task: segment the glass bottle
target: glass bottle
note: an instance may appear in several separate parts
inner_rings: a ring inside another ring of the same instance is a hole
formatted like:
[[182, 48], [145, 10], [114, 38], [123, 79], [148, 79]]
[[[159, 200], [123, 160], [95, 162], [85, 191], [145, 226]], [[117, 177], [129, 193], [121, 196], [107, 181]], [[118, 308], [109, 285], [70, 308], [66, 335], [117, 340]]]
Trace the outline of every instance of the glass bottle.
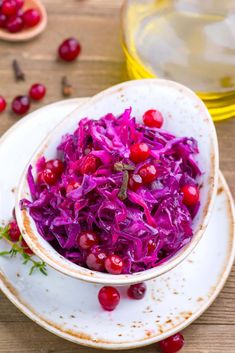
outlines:
[[189, 87], [198, 93], [210, 110], [214, 120], [220, 120], [235, 116], [235, 0], [126, 0], [122, 10], [123, 47], [126, 55], [128, 71], [131, 78], [159, 77], [177, 81]]

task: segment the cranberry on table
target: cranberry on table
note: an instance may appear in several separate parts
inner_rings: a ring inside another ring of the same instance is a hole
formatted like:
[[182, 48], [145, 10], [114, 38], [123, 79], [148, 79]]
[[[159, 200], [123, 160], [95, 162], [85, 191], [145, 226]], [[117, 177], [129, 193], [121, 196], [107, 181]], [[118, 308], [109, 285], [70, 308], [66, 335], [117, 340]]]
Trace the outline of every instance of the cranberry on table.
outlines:
[[1, 95], [0, 97], [0, 113], [4, 111], [6, 107], [7, 103], [6, 105], [6, 101]]
[[92, 174], [97, 170], [101, 163], [99, 158], [96, 157], [92, 155], [88, 154], [85, 158], [80, 168], [81, 175], [82, 174]]
[[5, 28], [6, 26], [7, 20], [7, 16], [2, 13], [0, 13], [0, 28]]
[[93, 232], [84, 232], [80, 234], [77, 241], [78, 245], [84, 250], [88, 250], [89, 249], [95, 245], [98, 245], [99, 241], [98, 236]]
[[62, 42], [58, 49], [58, 54], [61, 59], [65, 61], [72, 61], [76, 59], [80, 53], [81, 49], [80, 43], [74, 38], [68, 38]]
[[24, 239], [22, 239], [21, 244], [22, 249], [23, 247], [24, 253], [25, 253], [29, 255], [33, 255], [34, 254], [32, 250], [30, 249], [28, 245]]
[[146, 291], [147, 287], [146, 287], [145, 283], [140, 283], [132, 285], [128, 288], [127, 294], [131, 299], [140, 300], [144, 298]]
[[4, 1], [3, 2], [1, 8], [1, 12], [7, 16], [12, 16], [16, 14], [18, 9], [17, 4], [18, 3], [14, 0], [6, 0]]
[[179, 351], [183, 348], [184, 344], [184, 338], [182, 334], [178, 333], [158, 343], [163, 353], [175, 353]]
[[161, 128], [163, 124], [164, 120], [162, 115], [159, 111], [152, 109], [147, 111], [146, 111], [143, 117], [143, 121], [146, 126], [154, 128]]
[[22, 16], [23, 18], [24, 24], [25, 26], [30, 28], [35, 26], [40, 22], [41, 18], [41, 13], [36, 9], [29, 9], [24, 12]]
[[87, 256], [86, 263], [89, 269], [97, 271], [103, 271], [105, 270], [105, 266], [104, 263], [107, 256], [104, 252], [100, 251], [101, 252], [97, 252], [91, 253]]
[[156, 167], [152, 164], [146, 164], [140, 168], [138, 173], [141, 177], [144, 183], [147, 184], [153, 182], [157, 177], [157, 171]]
[[134, 143], [130, 148], [130, 159], [135, 163], [139, 163], [144, 161], [149, 157], [150, 153], [150, 151], [148, 145], [145, 143]]
[[106, 287], [101, 288], [98, 294], [98, 298], [101, 305], [104, 310], [108, 311], [112, 311], [116, 308], [120, 301], [120, 295], [117, 289], [113, 287], [108, 286], [104, 286]]
[[16, 221], [14, 220], [10, 222], [8, 226], [8, 233], [11, 241], [15, 242], [19, 241], [21, 234], [20, 230]]
[[71, 181], [66, 187], [66, 194], [67, 194], [80, 187], [80, 183], [76, 181]]
[[53, 159], [55, 160], [50, 160], [46, 162], [45, 168], [48, 169], [50, 169], [56, 176], [60, 177], [63, 172], [64, 168], [64, 166], [63, 162], [59, 159]]
[[16, 97], [15, 97], [12, 103], [12, 110], [15, 114], [22, 115], [28, 112], [28, 111], [30, 107], [30, 101], [28, 96], [18, 96]]
[[16, 15], [11, 17], [7, 20], [5, 28], [11, 33], [15, 33], [19, 32], [23, 29], [24, 25], [24, 23], [22, 17]]
[[121, 274], [124, 266], [124, 263], [121, 257], [117, 255], [113, 254], [114, 255], [109, 255], [105, 260], [105, 269], [106, 269], [108, 273], [116, 275]]
[[183, 203], [187, 206], [194, 206], [198, 203], [199, 199], [199, 191], [198, 187], [191, 185], [186, 185], [182, 187], [181, 190], [183, 194]]
[[32, 85], [29, 91], [29, 96], [34, 100], [40, 100], [44, 97], [46, 93], [46, 89], [45, 85], [37, 83]]

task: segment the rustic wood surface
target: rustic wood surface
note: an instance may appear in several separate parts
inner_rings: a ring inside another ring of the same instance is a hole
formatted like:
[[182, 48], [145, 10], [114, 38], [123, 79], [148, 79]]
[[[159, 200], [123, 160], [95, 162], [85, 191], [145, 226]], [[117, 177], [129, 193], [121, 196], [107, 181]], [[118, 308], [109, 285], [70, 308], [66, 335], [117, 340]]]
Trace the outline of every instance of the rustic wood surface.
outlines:
[[[9, 103], [15, 95], [26, 93], [30, 84], [37, 82], [45, 83], [48, 90], [47, 96], [43, 103], [33, 104], [32, 109], [35, 109], [41, 105], [62, 99], [60, 83], [62, 75], [66, 74], [74, 87], [74, 96], [79, 97], [92, 95], [105, 88], [127, 79], [124, 59], [119, 40], [120, 8], [121, 0], [44, 0], [49, 16], [49, 22], [47, 30], [35, 40], [22, 44], [13, 44], [0, 42], [0, 95], [4, 95]], [[225, 287], [219, 297], [206, 313], [192, 325], [185, 330], [186, 346], [183, 352], [192, 353], [235, 353], [235, 266]], [[92, 349], [81, 347], [63, 340], [44, 330], [31, 321], [20, 312], [1, 293], [0, 298], [0, 353], [73, 353], [77, 352], [94, 353]], [[234, 152], [235, 118], [216, 125], [220, 144], [221, 168], [235, 196], [235, 163]], [[73, 35], [80, 39], [83, 49], [81, 57], [78, 62], [70, 64], [64, 64], [56, 60], [56, 50], [59, 43], [65, 38]], [[26, 82], [15, 83], [11, 66], [11, 62], [15, 57], [19, 60], [27, 76]], [[9, 109], [0, 116], [0, 135], [19, 119], [10, 113]], [[151, 353], [158, 350], [154, 345], [144, 349], [144, 351]], [[132, 352], [142, 352], [143, 348]], [[1, 166], [1, 172], [4, 173], [4, 166]]]

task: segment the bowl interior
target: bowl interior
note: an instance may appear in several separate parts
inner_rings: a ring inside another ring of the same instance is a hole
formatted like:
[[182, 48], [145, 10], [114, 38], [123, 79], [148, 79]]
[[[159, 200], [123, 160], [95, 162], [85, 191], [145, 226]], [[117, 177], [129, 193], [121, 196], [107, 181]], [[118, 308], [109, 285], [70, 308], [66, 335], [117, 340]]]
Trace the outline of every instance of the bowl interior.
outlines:
[[29, 216], [28, 212], [19, 208], [19, 201], [24, 198], [31, 199], [26, 177], [27, 167], [24, 172], [20, 182], [16, 203], [17, 220], [24, 237], [34, 252], [46, 262], [57, 270], [77, 278], [91, 282], [111, 284], [127, 284], [134, 283], [161, 275], [181, 262], [192, 250], [200, 239], [207, 226], [217, 187], [218, 173], [218, 150], [216, 134], [211, 118], [206, 108], [199, 98], [191, 91], [183, 86], [171, 81], [152, 79], [148, 80], [129, 81], [102, 92], [92, 98], [69, 115], [57, 127], [43, 142], [34, 154], [29, 163], [34, 167], [39, 157], [43, 155], [48, 159], [54, 158], [56, 154], [56, 148], [60, 142], [63, 135], [76, 129], [79, 120], [85, 117], [97, 119], [110, 112], [118, 116], [127, 108], [132, 107], [133, 114], [140, 122], [145, 111], [156, 108], [161, 111], [164, 117], [164, 129], [168, 130], [178, 136], [194, 137], [198, 141], [200, 152], [197, 161], [203, 173], [200, 180], [201, 188], [201, 207], [193, 222], [194, 235], [192, 241], [167, 262], [153, 269], [129, 275], [122, 275], [116, 276], [88, 270], [70, 262], [57, 253], [38, 233], [34, 222]]

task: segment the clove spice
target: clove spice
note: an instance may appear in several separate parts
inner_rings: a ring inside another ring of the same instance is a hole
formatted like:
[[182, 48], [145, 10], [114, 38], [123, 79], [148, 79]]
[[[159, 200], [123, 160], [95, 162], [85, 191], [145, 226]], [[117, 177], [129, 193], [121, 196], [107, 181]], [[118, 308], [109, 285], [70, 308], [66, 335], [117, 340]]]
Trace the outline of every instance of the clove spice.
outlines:
[[126, 169], [123, 173], [123, 181], [119, 192], [118, 197], [121, 201], [123, 201], [127, 199], [127, 191], [129, 178], [129, 174], [127, 170]]
[[73, 91], [73, 87], [72, 86], [69, 82], [66, 76], [63, 76], [61, 81], [62, 87], [62, 92], [63, 96], [67, 97], [72, 95]]
[[12, 65], [14, 72], [16, 81], [25, 81], [25, 75], [20, 66], [19, 62], [15, 59], [14, 59], [12, 63]]

